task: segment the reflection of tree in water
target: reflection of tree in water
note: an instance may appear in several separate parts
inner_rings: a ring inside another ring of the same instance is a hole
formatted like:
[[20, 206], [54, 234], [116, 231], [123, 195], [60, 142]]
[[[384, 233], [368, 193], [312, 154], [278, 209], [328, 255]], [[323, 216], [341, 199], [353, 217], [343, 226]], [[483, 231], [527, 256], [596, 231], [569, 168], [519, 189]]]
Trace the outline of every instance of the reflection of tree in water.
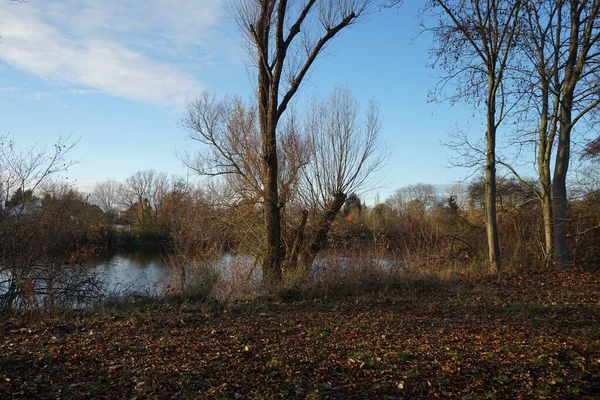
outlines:
[[100, 273], [104, 274], [107, 291], [114, 294], [132, 293], [133, 292], [151, 294], [159, 294], [162, 288], [166, 283], [169, 272], [164, 263], [163, 258], [160, 252], [135, 252], [133, 253], [120, 253], [108, 255], [97, 261], [96, 268]]
[[122, 254], [123, 257], [126, 257], [129, 262], [140, 268], [145, 269], [149, 267], [159, 267], [166, 268], [164, 262], [164, 255], [160, 252], [150, 251], [145, 252], [134, 252], [130, 253]]

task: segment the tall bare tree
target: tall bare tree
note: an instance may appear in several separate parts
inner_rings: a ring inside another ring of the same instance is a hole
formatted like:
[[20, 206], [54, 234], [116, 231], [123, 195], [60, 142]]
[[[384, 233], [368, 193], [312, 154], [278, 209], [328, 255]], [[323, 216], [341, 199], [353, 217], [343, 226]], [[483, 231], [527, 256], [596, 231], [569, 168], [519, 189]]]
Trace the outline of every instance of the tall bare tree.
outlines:
[[125, 183], [121, 192], [121, 204], [126, 207], [134, 210], [136, 215], [137, 222], [142, 225], [156, 223], [159, 215], [161, 211], [162, 203], [169, 190], [169, 181], [166, 173], [152, 170], [139, 171], [127, 178]]
[[102, 210], [109, 221], [113, 220], [117, 213], [121, 194], [124, 189], [122, 183], [114, 180], [107, 180], [103, 181], [97, 182], [91, 194], [90, 199], [91, 204], [98, 206]]
[[[437, 89], [442, 90], [450, 80], [458, 85], [456, 95], [449, 96], [452, 100], [484, 102], [486, 127], [485, 138], [485, 151], [486, 227], [490, 270], [495, 274], [501, 266], [496, 213], [496, 145], [498, 129], [512, 109], [507, 93], [507, 76], [514, 54], [522, 8], [522, 1], [486, 0], [429, 0], [425, 9], [434, 14], [436, 22], [429, 30], [433, 33], [435, 42], [433, 46], [434, 64], [446, 72]], [[436, 95], [442, 94], [438, 90]]]
[[279, 177], [278, 169], [279, 165], [277, 139], [277, 128], [280, 120], [313, 64], [328, 43], [342, 30], [356, 22], [369, 8], [374, 0], [344, 0], [328, 1], [306, 0], [298, 1], [276, 0], [233, 0], [232, 7], [242, 32], [248, 44], [255, 63], [257, 75], [257, 106], [261, 145], [261, 152], [264, 217], [267, 249], [263, 264], [263, 278], [267, 284], [277, 283], [281, 278], [282, 251], [281, 246], [281, 210], [285, 205], [279, 195], [278, 181]]
[[[571, 133], [577, 122], [596, 109], [600, 101], [597, 95], [600, 83], [598, 56], [595, 43], [598, 39], [597, 18], [598, 1], [538, 0], [524, 1], [524, 16], [518, 47], [523, 63], [520, 69], [519, 86], [526, 111], [524, 121], [536, 127], [525, 132], [536, 131], [536, 163], [539, 179], [537, 187], [520, 178], [518, 172], [511, 165], [504, 163], [521, 181], [533, 189], [541, 203], [544, 221], [545, 257], [547, 262], [555, 261], [557, 268], [562, 269], [567, 265], [565, 220], [566, 216], [566, 176], [569, 164]], [[550, 171], [555, 160], [554, 178]], [[526, 137], [524, 142], [530, 142], [532, 138]], [[561, 242], [555, 247], [556, 240]], [[556, 200], [554, 194], [559, 196]]]
[[576, 123], [590, 111], [596, 108], [600, 103], [598, 96], [598, 58], [600, 31], [598, 24], [600, 20], [600, 0], [574, 0], [564, 1], [560, 0], [558, 4], [564, 7], [568, 18], [565, 25], [566, 44], [560, 51], [561, 58], [564, 62], [564, 72], [560, 84], [560, 105], [558, 113], [558, 140], [552, 182], [554, 242], [554, 250], [555, 268], [564, 269], [570, 265], [567, 250], [567, 189], [566, 182], [571, 150], [571, 134]]
[[398, 189], [394, 193], [386, 202], [397, 214], [401, 214], [406, 213], [408, 204], [413, 201], [418, 201], [424, 212], [428, 212], [434, 209], [440, 202], [440, 196], [438, 195], [434, 186], [430, 184], [418, 183], [417, 184], [411, 185]]

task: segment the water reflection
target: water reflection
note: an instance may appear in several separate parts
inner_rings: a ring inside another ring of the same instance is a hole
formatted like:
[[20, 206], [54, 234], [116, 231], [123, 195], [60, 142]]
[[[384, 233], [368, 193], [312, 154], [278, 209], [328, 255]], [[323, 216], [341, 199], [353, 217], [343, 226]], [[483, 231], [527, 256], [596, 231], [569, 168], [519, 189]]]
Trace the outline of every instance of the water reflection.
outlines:
[[[166, 288], [172, 275], [172, 271], [166, 266], [163, 254], [156, 252], [154, 253], [129, 253], [115, 254], [97, 262], [97, 271], [103, 275], [109, 292], [125, 293], [138, 292], [158, 295]], [[384, 271], [393, 271], [401, 269], [401, 264], [391, 258], [376, 258], [344, 257], [337, 255], [324, 253], [316, 259], [312, 271], [313, 277], [317, 277], [329, 271], [343, 272], [349, 269], [356, 268], [357, 264], [379, 268]], [[229, 281], [236, 281], [240, 279], [249, 279], [252, 283], [260, 282], [261, 276], [261, 267], [253, 268], [254, 262], [252, 257], [237, 255], [228, 253], [223, 255], [221, 259], [214, 263], [213, 267], [219, 272], [221, 279]]]
[[122, 254], [115, 254], [97, 262], [96, 271], [103, 275], [107, 287], [110, 292], [124, 293], [139, 292], [151, 294], [158, 294], [165, 288], [168, 283], [170, 271], [165, 264], [163, 255], [159, 253], [124, 253]]

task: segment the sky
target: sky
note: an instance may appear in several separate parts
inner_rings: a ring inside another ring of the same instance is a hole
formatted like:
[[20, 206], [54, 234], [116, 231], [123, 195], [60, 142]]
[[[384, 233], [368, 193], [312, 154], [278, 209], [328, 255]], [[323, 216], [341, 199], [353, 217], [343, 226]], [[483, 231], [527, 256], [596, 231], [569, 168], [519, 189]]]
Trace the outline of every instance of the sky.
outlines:
[[[78, 142], [68, 157], [76, 163], [65, 176], [83, 191], [92, 191], [95, 182], [108, 179], [123, 180], [137, 171], [151, 169], [184, 176], [189, 173], [176, 155], [203, 149], [198, 143], [191, 141], [180, 125], [187, 102], [204, 91], [210, 91], [218, 96], [237, 95], [250, 99], [255, 78], [237, 27], [223, 0], [33, 0], [23, 3], [0, 0], [0, 135], [9, 134], [19, 147], [35, 145], [50, 146], [62, 135]], [[387, 164], [380, 172], [383, 184], [367, 196], [383, 200], [400, 187], [422, 182], [438, 185], [452, 185], [467, 175], [467, 171], [449, 167], [453, 152], [441, 144], [456, 127], [472, 130], [481, 126], [479, 115], [467, 106], [428, 102], [428, 93], [435, 85], [439, 73], [428, 67], [431, 38], [426, 34], [418, 35], [417, 15], [420, 2], [409, 2], [399, 9], [375, 10], [362, 22], [342, 32], [316, 62], [306, 82], [297, 95], [298, 100], [329, 94], [337, 85], [348, 85], [364, 106], [371, 99], [379, 103], [383, 122], [381, 134], [383, 142], [392, 152]]]

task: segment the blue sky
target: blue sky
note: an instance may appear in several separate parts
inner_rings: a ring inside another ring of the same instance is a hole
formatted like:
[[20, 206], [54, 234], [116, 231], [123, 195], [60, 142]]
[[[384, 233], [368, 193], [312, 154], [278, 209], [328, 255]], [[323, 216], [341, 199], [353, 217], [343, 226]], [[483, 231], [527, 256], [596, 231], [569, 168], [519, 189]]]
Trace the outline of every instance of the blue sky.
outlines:
[[[221, 95], [237, 94], [249, 99], [254, 78], [245, 51], [241, 45], [236, 24], [229, 15], [222, 0], [31, 0], [25, 4], [0, 0], [0, 134], [10, 134], [20, 147], [37, 143], [51, 145], [61, 134], [80, 140], [70, 157], [78, 162], [66, 175], [84, 190], [90, 190], [96, 181], [107, 179], [122, 180], [139, 170], [152, 168], [172, 174], [186, 175], [186, 170], [175, 153], [199, 149], [199, 145], [189, 140], [179, 125], [187, 100], [205, 90]], [[440, 144], [456, 126], [480, 129], [480, 120], [467, 106], [427, 103], [427, 93], [436, 83], [435, 72], [427, 68], [430, 39], [425, 33], [414, 40], [417, 31], [416, 16], [420, 2], [408, 2], [402, 9], [374, 12], [367, 20], [344, 31], [318, 60], [309, 79], [298, 94], [299, 99], [328, 94], [336, 85], [347, 84], [364, 104], [372, 98], [380, 103], [383, 121], [382, 138], [394, 151], [382, 174], [386, 186], [378, 190], [382, 201], [397, 188], [415, 183], [452, 184], [465, 175], [465, 170], [446, 168], [452, 152]]]

